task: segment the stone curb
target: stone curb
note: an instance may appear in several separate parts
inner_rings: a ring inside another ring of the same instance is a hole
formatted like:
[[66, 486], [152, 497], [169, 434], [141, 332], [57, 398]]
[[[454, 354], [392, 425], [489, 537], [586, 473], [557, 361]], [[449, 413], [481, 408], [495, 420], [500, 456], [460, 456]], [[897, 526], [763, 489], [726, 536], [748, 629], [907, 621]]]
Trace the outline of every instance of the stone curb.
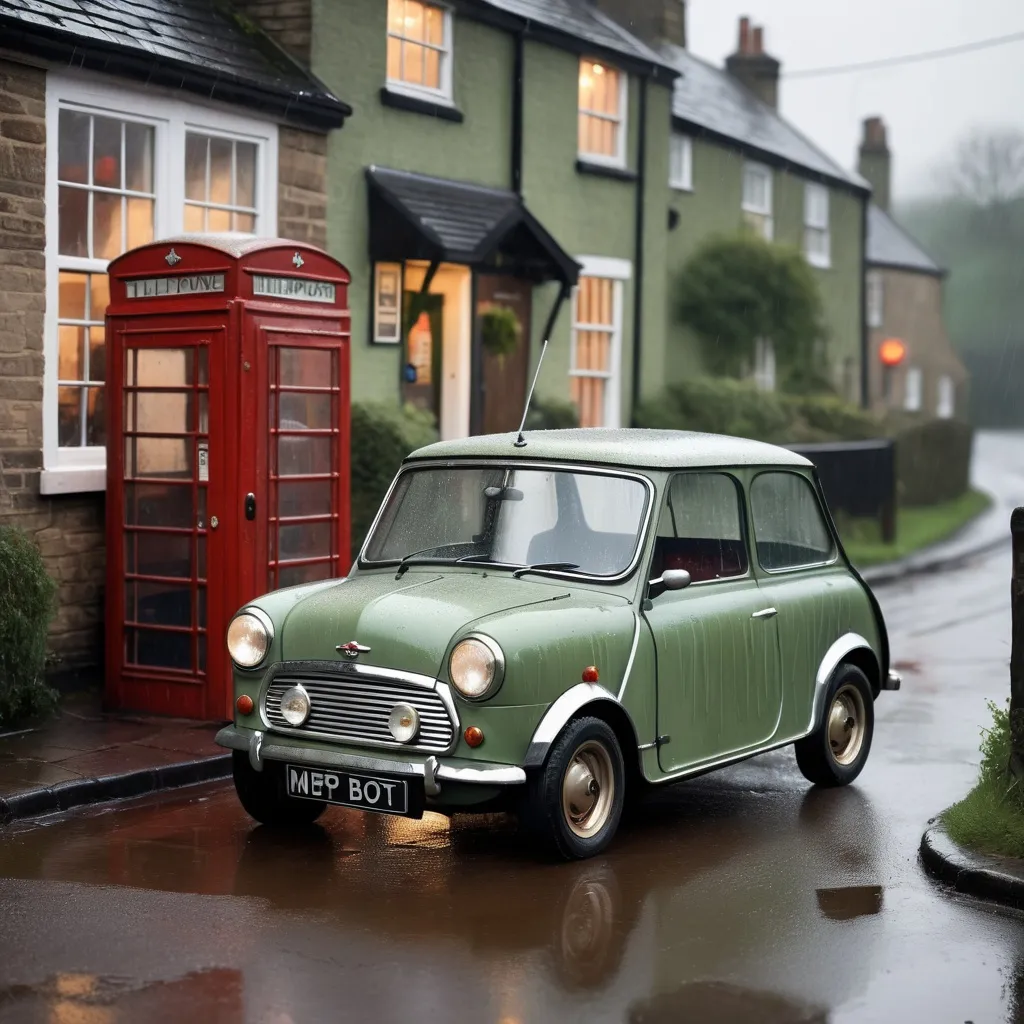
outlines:
[[921, 560], [914, 556], [909, 556], [906, 560], [869, 567], [860, 571], [861, 576], [871, 586], [887, 584], [912, 576], [941, 572], [958, 566], [973, 558], [1009, 545], [1010, 538], [1008, 530], [1006, 536], [989, 540], [969, 549], [958, 551], [929, 560]]
[[37, 817], [87, 805], [132, 798], [175, 788], [228, 778], [231, 774], [231, 753], [96, 778], [72, 780], [0, 798], [0, 824], [6, 824], [14, 820]]
[[1024, 908], [1024, 866], [1017, 874], [1007, 870], [999, 859], [971, 852], [957, 845], [950, 839], [941, 825], [934, 825], [925, 831], [920, 844], [921, 859], [928, 873], [963, 893], [1018, 908]]

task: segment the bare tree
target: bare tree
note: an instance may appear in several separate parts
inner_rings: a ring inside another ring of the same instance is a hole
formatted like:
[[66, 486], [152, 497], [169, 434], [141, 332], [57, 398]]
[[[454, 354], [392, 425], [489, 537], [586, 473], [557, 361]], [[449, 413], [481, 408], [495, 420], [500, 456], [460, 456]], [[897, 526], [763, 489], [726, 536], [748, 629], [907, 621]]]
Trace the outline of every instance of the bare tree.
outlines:
[[954, 156], [944, 175], [947, 184], [954, 193], [982, 207], [995, 207], [1024, 196], [1024, 132], [1014, 128], [982, 128], [973, 130], [957, 144]]

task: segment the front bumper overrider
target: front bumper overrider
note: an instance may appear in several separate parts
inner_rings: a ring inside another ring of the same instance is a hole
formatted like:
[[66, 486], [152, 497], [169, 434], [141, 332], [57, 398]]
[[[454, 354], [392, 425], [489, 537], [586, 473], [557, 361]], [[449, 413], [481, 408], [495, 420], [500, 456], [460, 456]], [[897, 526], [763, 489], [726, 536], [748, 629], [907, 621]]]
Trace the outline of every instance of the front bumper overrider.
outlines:
[[262, 771], [263, 761], [289, 762], [323, 768], [329, 768], [423, 778], [426, 796], [433, 797], [440, 795], [442, 781], [489, 786], [511, 786], [526, 782], [526, 772], [520, 767], [446, 757], [441, 760], [432, 755], [420, 759], [402, 760], [353, 754], [345, 751], [311, 748], [288, 738], [257, 730], [252, 730], [230, 725], [218, 731], [215, 740], [222, 747], [248, 752], [250, 763], [255, 770]]

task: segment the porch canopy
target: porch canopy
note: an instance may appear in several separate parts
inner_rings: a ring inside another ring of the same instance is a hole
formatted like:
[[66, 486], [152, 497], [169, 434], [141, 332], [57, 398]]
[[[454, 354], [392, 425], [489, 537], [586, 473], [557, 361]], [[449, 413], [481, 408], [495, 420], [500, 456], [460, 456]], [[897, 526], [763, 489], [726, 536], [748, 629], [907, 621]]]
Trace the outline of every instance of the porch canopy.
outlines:
[[581, 268], [529, 211], [515, 192], [373, 166], [367, 169], [370, 211], [370, 256], [376, 262], [402, 262], [410, 259], [463, 264], [480, 271], [505, 273], [538, 282], [560, 281], [564, 295], [576, 284]]

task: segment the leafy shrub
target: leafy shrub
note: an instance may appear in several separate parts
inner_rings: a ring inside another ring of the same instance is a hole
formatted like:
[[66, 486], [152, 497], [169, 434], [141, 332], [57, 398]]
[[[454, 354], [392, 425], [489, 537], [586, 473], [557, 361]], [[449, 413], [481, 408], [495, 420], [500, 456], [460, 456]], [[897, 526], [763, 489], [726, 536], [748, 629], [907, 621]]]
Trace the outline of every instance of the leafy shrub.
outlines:
[[579, 428], [579, 415], [576, 406], [570, 401], [555, 399], [540, 399], [535, 397], [531, 403], [526, 422], [526, 429], [531, 430], [556, 429]]
[[434, 418], [431, 414], [408, 405], [400, 409], [384, 403], [353, 404], [351, 412], [351, 521], [353, 554], [360, 549], [388, 489], [403, 459], [413, 451], [437, 440], [438, 436]]
[[907, 506], [925, 506], [953, 500], [966, 492], [969, 487], [971, 453], [973, 445], [973, 427], [968, 423], [952, 419], [927, 420], [904, 427], [902, 419], [895, 419], [890, 422], [890, 432], [896, 442], [896, 456], [900, 503]]
[[47, 628], [54, 610], [55, 584], [47, 574], [38, 549], [26, 534], [12, 527], [0, 527], [0, 724], [5, 727], [22, 718], [51, 710], [55, 703], [55, 694], [43, 682], [46, 659]]

